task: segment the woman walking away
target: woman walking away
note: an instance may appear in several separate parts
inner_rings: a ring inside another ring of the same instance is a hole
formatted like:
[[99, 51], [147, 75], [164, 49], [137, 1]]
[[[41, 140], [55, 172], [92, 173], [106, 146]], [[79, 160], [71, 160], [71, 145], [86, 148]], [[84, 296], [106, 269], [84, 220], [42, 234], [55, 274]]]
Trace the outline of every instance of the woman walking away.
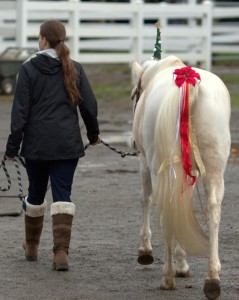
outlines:
[[66, 33], [64, 25], [60, 22], [55, 20], [48, 20], [40, 26], [39, 45], [40, 50], [34, 58], [22, 65], [20, 70], [13, 102], [11, 121], [11, 133], [8, 139], [5, 155], [7, 159], [13, 159], [18, 153], [21, 145], [20, 155], [25, 158], [29, 183], [28, 194], [23, 205], [25, 213], [25, 241], [24, 246], [26, 259], [32, 261], [37, 260], [39, 243], [43, 225], [43, 220], [46, 207], [45, 195], [47, 190], [48, 181], [50, 177], [53, 201], [51, 205], [51, 212], [53, 228], [54, 251], [53, 269], [60, 271], [68, 270], [68, 251], [70, 242], [72, 222], [75, 212], [75, 207], [70, 198], [74, 174], [79, 158], [84, 156], [84, 147], [81, 136], [78, 117], [78, 107], [86, 128], [88, 139], [92, 145], [100, 143], [96, 100], [81, 64], [71, 60], [69, 54], [69, 50], [65, 43]]

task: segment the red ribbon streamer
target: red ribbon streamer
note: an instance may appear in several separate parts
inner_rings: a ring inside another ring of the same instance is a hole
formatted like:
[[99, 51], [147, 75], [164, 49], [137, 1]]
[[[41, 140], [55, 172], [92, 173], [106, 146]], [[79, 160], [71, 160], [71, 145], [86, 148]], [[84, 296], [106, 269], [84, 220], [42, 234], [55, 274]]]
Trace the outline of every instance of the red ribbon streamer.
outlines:
[[172, 73], [176, 75], [175, 82], [177, 86], [182, 88], [182, 100], [181, 104], [180, 127], [181, 148], [182, 158], [182, 162], [185, 173], [185, 183], [188, 176], [192, 178], [190, 185], [194, 185], [196, 181], [196, 176], [192, 175], [191, 170], [192, 172], [192, 166], [190, 152], [189, 126], [189, 117], [190, 119], [189, 110], [189, 84], [195, 85], [197, 80], [201, 80], [200, 74], [194, 71], [191, 66], [186, 66], [176, 70]]
[[191, 173], [192, 167], [190, 154], [190, 150], [189, 129], [189, 84], [188, 82], [184, 82], [182, 86], [182, 101], [181, 106], [180, 127], [181, 148], [183, 168], [185, 172], [185, 176], [188, 176], [192, 178], [192, 180], [189, 185], [193, 185], [196, 181], [196, 176], [192, 175]]

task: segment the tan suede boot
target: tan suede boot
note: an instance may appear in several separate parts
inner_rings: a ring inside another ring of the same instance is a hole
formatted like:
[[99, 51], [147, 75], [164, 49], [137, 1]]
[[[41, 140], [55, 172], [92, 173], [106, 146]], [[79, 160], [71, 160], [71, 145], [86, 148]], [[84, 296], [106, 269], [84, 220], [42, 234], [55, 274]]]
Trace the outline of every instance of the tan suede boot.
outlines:
[[68, 264], [68, 255], [69, 247], [71, 236], [71, 229], [72, 225], [73, 217], [75, 213], [75, 204], [68, 202], [56, 202], [51, 205], [51, 211], [53, 226], [53, 236], [54, 244], [53, 248], [54, 256], [53, 265], [53, 269], [59, 271], [66, 271], [69, 269]]
[[44, 215], [46, 208], [46, 201], [41, 205], [33, 205], [28, 203], [26, 197], [25, 202], [25, 208], [26, 206], [25, 213], [25, 242], [23, 243], [23, 247], [25, 251], [26, 260], [31, 261], [36, 261], [38, 256], [38, 252], [39, 244], [43, 226]]

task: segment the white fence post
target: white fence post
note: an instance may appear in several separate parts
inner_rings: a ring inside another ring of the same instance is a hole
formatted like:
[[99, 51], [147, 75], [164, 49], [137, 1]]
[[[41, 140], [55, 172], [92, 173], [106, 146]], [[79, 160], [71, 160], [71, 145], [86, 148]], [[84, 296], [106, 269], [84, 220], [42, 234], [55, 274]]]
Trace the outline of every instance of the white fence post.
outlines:
[[16, 45], [19, 47], [26, 47], [27, 45], [27, 33], [26, 31], [28, 19], [27, 16], [27, 4], [28, 0], [15, 0], [17, 1], [16, 4]]
[[132, 24], [135, 30], [135, 36], [133, 39], [132, 52], [134, 55], [136, 60], [141, 63], [142, 62], [143, 52], [143, 4], [142, 0], [136, 0], [132, 3], [135, 5], [136, 5], [136, 13], [134, 13], [134, 16], [132, 20]]
[[212, 11], [213, 5], [212, 1], [208, 0], [204, 0], [203, 3], [203, 5], [207, 5], [209, 9], [209, 13], [203, 20], [204, 24], [207, 28], [207, 34], [206, 43], [205, 56], [206, 56], [204, 68], [208, 70], [211, 70], [212, 62], [212, 19], [213, 19], [212, 15]]
[[70, 44], [71, 56], [74, 60], [78, 60], [79, 58], [79, 21], [79, 8], [80, 2], [77, 1], [79, 0], [69, 0], [71, 7], [69, 24], [72, 29], [72, 35], [70, 39]]
[[[161, 29], [166, 28], [168, 24], [167, 21], [166, 17], [162, 15], [161, 14], [159, 19], [160, 25], [160, 27]], [[167, 5], [167, 3], [166, 2], [163, 2], [159, 3], [159, 12], [161, 7], [166, 7]]]

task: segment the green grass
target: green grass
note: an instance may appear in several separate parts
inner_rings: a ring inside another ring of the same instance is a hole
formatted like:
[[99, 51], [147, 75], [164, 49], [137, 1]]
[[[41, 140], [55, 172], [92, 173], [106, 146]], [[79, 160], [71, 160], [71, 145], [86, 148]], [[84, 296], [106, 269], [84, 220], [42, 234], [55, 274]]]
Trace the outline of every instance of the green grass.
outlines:
[[[131, 82], [131, 72], [129, 64], [97, 64], [95, 65], [89, 65], [85, 66], [86, 71], [95, 94], [98, 101], [105, 100], [107, 101], [118, 100], [122, 102], [128, 103], [130, 96], [132, 87]], [[239, 74], [232, 73], [228, 73], [218, 74], [223, 81], [227, 87], [230, 93], [231, 97], [231, 102], [232, 106], [239, 106]], [[8, 96], [0, 95], [0, 103], [7, 103], [12, 102], [13, 96]], [[223, 70], [225, 67], [223, 65]]]
[[224, 82], [224, 83], [229, 85], [234, 84], [238, 84], [239, 86], [239, 75], [235, 74], [221, 74], [220, 77]]
[[98, 101], [105, 100], [109, 101], [112, 100], [128, 101], [130, 97], [132, 87], [131, 84], [131, 72], [129, 64], [98, 64], [96, 65], [88, 65], [84, 66], [85, 70], [97, 99]]
[[231, 105], [232, 107], [239, 106], [239, 93], [235, 95], [231, 95]]
[[235, 67], [236, 65], [238, 68], [239, 64], [239, 57], [238, 53], [222, 53], [220, 54], [214, 55], [212, 59], [214, 65], [218, 65], [220, 66], [222, 65], [227, 66], [231, 66]]
[[4, 104], [5, 102], [5, 104], [10, 103], [12, 103], [13, 99], [13, 95], [0, 95], [0, 104]]
[[234, 74], [228, 73], [230, 74], [225, 74], [219, 75], [220, 77], [223, 81], [227, 87], [230, 93], [231, 99], [231, 105], [234, 106], [239, 106], [239, 75], [235, 74]]
[[121, 100], [126, 99], [124, 100], [129, 100], [131, 92], [131, 86], [127, 84], [114, 83], [110, 83], [110, 84], [105, 83], [101, 84], [100, 83], [96, 84], [92, 84], [92, 87], [96, 96], [97, 100], [109, 100], [107, 101], [113, 100], [117, 100], [117, 99]]

